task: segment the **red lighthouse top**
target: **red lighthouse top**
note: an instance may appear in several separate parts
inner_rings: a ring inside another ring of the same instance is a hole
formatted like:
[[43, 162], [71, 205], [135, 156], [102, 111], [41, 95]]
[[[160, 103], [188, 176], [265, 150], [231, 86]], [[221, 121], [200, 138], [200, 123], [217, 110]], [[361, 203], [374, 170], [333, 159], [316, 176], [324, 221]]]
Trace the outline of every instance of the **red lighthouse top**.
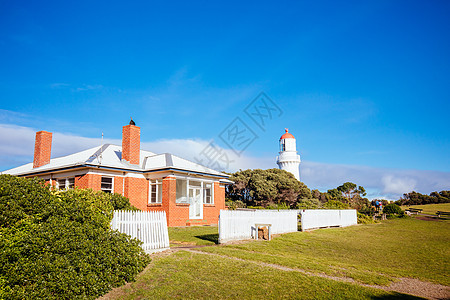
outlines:
[[288, 128], [285, 128], [285, 133], [280, 137], [280, 141], [281, 139], [285, 139], [290, 138], [295, 139], [293, 135], [292, 134], [288, 132]]

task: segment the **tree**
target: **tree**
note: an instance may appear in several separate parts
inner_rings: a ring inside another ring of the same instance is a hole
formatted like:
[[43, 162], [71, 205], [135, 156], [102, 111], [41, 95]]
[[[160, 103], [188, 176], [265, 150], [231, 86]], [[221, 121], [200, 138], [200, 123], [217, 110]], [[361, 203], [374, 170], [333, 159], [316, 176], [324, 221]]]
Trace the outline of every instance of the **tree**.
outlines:
[[226, 197], [234, 201], [240, 200], [247, 205], [261, 205], [265, 207], [271, 204], [280, 204], [284, 203], [293, 208], [299, 198], [311, 198], [311, 192], [305, 184], [297, 180], [291, 173], [284, 170], [276, 169], [269, 169], [265, 170], [259, 169], [252, 170], [248, 170], [240, 171], [233, 174], [229, 179], [235, 183], [227, 187], [226, 192]]
[[312, 198], [317, 199], [322, 203], [328, 202], [327, 201], [327, 192], [323, 193], [316, 189], [311, 191]]
[[450, 191], [433, 192], [429, 195], [426, 195], [413, 191], [412, 192], [403, 194], [403, 196], [398, 200], [395, 203], [399, 205], [420, 205], [424, 204], [445, 203], [449, 203], [450, 201]]
[[333, 200], [336, 201], [345, 202], [345, 201], [344, 197], [343, 197], [341, 192], [336, 188], [332, 189], [329, 189], [326, 194], [326, 197], [327, 201]]
[[366, 195], [365, 189], [361, 186], [357, 186], [357, 185], [351, 182], [347, 182], [336, 188], [338, 191], [342, 193], [342, 195], [347, 201], [347, 203], [351, 204], [352, 200], [356, 197], [361, 197]]

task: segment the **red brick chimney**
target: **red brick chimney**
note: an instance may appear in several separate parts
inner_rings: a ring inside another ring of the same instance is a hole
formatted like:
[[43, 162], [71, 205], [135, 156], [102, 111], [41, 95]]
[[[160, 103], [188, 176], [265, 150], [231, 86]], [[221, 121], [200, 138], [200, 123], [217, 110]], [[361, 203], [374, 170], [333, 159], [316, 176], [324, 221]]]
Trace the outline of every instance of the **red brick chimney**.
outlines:
[[51, 153], [52, 138], [52, 134], [51, 132], [43, 131], [38, 131], [40, 132], [36, 132], [35, 145], [34, 153], [33, 168], [37, 168], [46, 164], [50, 163]]
[[129, 125], [123, 127], [122, 138], [122, 159], [132, 164], [139, 165], [140, 161], [140, 127], [135, 126], [134, 120], [131, 120]]

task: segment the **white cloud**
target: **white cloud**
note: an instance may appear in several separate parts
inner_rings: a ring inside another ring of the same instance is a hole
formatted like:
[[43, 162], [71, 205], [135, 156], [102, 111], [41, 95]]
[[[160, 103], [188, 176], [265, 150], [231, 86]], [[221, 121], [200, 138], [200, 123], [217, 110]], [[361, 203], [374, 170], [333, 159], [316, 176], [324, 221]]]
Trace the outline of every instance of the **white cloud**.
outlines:
[[[347, 181], [353, 182], [366, 188], [369, 198], [382, 197], [389, 199], [397, 199], [403, 194], [414, 190], [421, 193], [428, 194], [433, 191], [450, 190], [450, 172], [392, 169], [363, 166], [343, 165], [303, 161], [300, 168], [301, 180], [311, 188], [323, 191], [336, 187]], [[35, 129], [28, 127], [0, 124], [0, 171], [33, 161]], [[157, 153], [171, 153], [184, 158], [195, 161], [202, 160], [207, 165], [207, 157], [202, 153], [209, 152], [209, 141], [198, 139], [167, 139], [141, 143], [141, 148]], [[216, 154], [223, 159], [218, 160], [222, 167], [215, 167], [221, 171], [224, 170], [233, 172], [242, 169], [252, 169], [259, 168], [263, 169], [276, 168], [275, 158], [276, 153], [271, 157], [257, 157], [245, 152], [241, 156], [237, 156], [232, 150], [216, 146]], [[100, 145], [102, 140], [98, 138], [88, 138], [56, 132], [53, 134], [52, 157], [59, 157]], [[103, 142], [112, 144], [121, 145], [121, 140], [115, 139], [105, 139]]]
[[417, 182], [413, 178], [405, 177], [396, 177], [393, 175], [384, 175], [381, 180], [384, 186], [383, 191], [385, 193], [399, 194], [405, 191], [411, 191], [415, 189], [416, 187]]

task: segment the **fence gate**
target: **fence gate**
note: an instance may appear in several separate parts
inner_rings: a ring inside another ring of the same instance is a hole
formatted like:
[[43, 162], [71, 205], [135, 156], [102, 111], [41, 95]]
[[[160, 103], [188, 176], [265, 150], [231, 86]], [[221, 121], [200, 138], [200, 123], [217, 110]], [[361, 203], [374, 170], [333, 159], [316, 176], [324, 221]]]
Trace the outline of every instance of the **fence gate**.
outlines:
[[112, 230], [117, 230], [122, 233], [124, 233], [143, 242], [142, 247], [146, 253], [151, 253], [165, 250], [170, 248], [167, 224], [166, 213], [164, 212], [128, 211], [114, 211], [114, 216], [111, 222], [111, 226]]

